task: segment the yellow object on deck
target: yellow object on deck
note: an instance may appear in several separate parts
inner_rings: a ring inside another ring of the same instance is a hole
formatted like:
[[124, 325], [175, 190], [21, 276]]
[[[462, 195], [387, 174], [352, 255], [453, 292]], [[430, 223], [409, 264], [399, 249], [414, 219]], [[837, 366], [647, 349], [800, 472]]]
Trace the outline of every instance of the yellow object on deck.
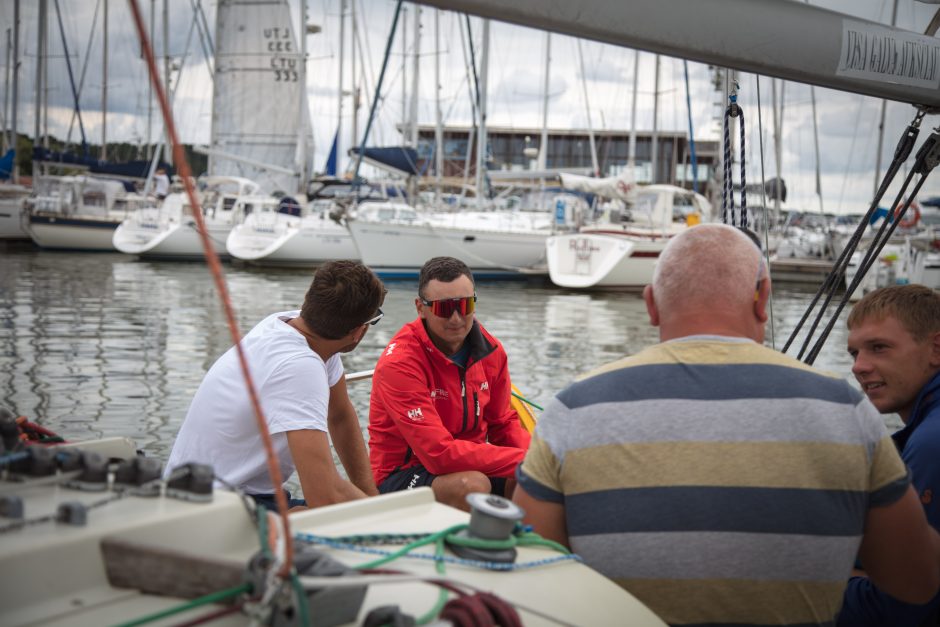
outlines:
[[524, 428], [530, 433], [534, 431], [537, 420], [535, 415], [532, 410], [532, 406], [524, 400], [521, 399], [522, 395], [518, 388], [513, 383], [512, 388], [513, 395], [510, 398], [511, 407], [517, 411], [521, 422]]

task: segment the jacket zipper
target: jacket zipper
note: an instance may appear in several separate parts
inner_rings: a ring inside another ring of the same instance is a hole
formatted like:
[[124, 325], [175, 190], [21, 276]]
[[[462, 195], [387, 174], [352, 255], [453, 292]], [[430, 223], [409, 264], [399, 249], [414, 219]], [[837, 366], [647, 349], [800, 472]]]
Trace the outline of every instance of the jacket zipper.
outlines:
[[475, 430], [478, 428], [480, 416], [480, 404], [478, 398], [478, 393], [474, 391], [473, 395], [474, 405], [474, 420], [473, 429]]
[[460, 432], [461, 434], [467, 430], [468, 412], [465, 376], [465, 369], [459, 368], [461, 387], [461, 395], [463, 408], [462, 419], [462, 426]]

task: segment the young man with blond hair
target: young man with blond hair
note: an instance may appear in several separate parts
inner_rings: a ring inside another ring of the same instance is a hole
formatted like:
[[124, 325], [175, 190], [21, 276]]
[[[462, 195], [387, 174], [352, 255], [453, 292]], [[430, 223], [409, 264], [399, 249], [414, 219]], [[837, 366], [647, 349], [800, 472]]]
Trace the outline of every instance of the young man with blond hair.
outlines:
[[[884, 414], [897, 413], [905, 426], [891, 436], [911, 474], [912, 482], [930, 524], [940, 531], [940, 390], [940, 292], [920, 285], [904, 285], [884, 288], [869, 293], [855, 305], [848, 319], [848, 350], [853, 358], [853, 374], [872, 403]], [[881, 590], [860, 571], [850, 579], [838, 625], [845, 626], [891, 625], [897, 627], [937, 625], [940, 595], [925, 605], [912, 605], [900, 601]]]

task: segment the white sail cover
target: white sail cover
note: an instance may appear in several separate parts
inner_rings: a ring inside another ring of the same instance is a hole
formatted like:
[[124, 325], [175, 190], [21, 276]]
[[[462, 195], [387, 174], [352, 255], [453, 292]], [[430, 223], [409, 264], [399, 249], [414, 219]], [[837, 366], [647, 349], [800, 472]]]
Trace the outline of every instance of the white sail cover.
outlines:
[[[301, 139], [309, 136], [309, 120], [306, 114], [306, 102], [301, 85], [303, 78], [301, 52], [297, 42], [287, 0], [219, 0], [217, 9], [212, 127], [212, 142], [208, 170], [211, 175], [241, 176], [256, 181], [265, 192], [281, 191], [295, 193], [302, 188], [306, 178], [299, 173], [303, 153], [307, 148]], [[278, 170], [266, 169], [261, 165], [274, 166]]]
[[597, 178], [565, 173], [559, 173], [562, 185], [566, 189], [598, 195], [610, 199], [621, 200], [630, 204], [634, 203], [636, 199], [636, 184], [631, 174], [626, 169], [618, 176]]

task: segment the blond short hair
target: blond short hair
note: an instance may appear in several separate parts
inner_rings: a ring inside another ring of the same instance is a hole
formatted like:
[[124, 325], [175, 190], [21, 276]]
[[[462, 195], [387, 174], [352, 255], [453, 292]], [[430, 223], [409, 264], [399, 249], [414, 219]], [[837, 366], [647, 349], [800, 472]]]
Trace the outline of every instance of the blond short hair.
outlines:
[[912, 285], [898, 285], [877, 289], [864, 296], [853, 308], [847, 320], [847, 325], [849, 329], [869, 319], [882, 320], [890, 316], [896, 318], [915, 340], [922, 340], [935, 333], [940, 332], [940, 293], [923, 285], [910, 284]]

